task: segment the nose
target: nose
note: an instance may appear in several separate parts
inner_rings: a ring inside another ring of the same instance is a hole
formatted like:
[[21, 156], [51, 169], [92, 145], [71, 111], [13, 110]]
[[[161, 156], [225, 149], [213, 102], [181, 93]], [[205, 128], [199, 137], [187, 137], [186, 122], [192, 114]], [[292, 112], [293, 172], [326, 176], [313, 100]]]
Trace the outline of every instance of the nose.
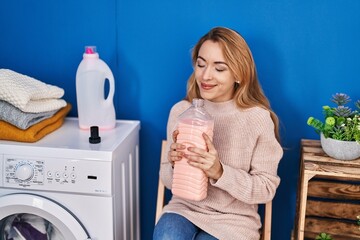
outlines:
[[208, 80], [212, 79], [212, 72], [210, 67], [208, 66], [204, 68], [203, 74], [203, 78], [204, 80]]

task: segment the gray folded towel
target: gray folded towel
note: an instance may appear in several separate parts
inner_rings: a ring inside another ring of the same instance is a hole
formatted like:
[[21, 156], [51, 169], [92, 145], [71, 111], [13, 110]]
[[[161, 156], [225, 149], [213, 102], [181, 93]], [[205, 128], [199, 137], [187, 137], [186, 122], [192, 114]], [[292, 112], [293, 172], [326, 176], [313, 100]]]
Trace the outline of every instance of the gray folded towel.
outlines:
[[58, 110], [36, 113], [27, 113], [22, 111], [11, 104], [5, 101], [0, 100], [0, 120], [1, 120], [5, 121], [19, 128], [24, 130], [37, 123], [48, 118], [52, 117]]

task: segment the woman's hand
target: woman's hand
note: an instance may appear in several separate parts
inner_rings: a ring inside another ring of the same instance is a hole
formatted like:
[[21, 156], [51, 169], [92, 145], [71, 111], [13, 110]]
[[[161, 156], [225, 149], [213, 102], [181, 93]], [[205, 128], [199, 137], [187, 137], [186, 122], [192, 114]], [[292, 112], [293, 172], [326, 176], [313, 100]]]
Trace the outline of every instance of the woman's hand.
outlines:
[[188, 163], [192, 166], [202, 169], [208, 177], [212, 179], [217, 180], [222, 176], [223, 172], [222, 164], [220, 162], [217, 151], [214, 146], [211, 140], [207, 134], [203, 132], [203, 137], [207, 146], [206, 150], [194, 147], [190, 147], [189, 146], [188, 151], [196, 154], [184, 154], [184, 156], [188, 159]]
[[182, 159], [184, 155], [185, 146], [181, 144], [177, 143], [176, 144], [177, 138], [178, 133], [179, 135], [179, 131], [177, 130], [175, 130], [172, 135], [173, 141], [174, 142], [170, 145], [170, 149], [168, 153], [168, 160], [171, 164], [173, 168], [174, 166], [175, 161], [178, 161]]

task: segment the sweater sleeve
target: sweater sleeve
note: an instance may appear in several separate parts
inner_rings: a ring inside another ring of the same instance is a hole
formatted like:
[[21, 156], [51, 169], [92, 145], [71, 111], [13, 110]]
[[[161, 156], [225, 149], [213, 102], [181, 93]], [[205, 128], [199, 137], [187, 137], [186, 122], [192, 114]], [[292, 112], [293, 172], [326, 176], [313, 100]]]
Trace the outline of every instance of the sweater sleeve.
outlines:
[[191, 105], [189, 102], [185, 101], [180, 101], [171, 108], [168, 120], [167, 127], [167, 140], [166, 153], [163, 160], [162, 158], [161, 160], [160, 173], [160, 177], [164, 185], [169, 189], [171, 189], [172, 182], [173, 176], [173, 169], [168, 159], [168, 151], [170, 150], [170, 146], [173, 142], [172, 135], [176, 128], [177, 120], [178, 116], [184, 111]]
[[[235, 198], [246, 203], [251, 204], [265, 203], [272, 200], [275, 194], [277, 188], [280, 182], [280, 178], [277, 174], [278, 165], [283, 153], [282, 148], [275, 137], [274, 130], [274, 125], [268, 112], [265, 114], [261, 114], [252, 118], [252, 125], [247, 128], [253, 128], [253, 136], [256, 137], [251, 156], [249, 160], [250, 164], [249, 171], [239, 168], [235, 168], [223, 163], [223, 174], [221, 178], [216, 181], [211, 180], [210, 183], [214, 186], [226, 191]], [[239, 151], [237, 161], [243, 161], [241, 152]]]

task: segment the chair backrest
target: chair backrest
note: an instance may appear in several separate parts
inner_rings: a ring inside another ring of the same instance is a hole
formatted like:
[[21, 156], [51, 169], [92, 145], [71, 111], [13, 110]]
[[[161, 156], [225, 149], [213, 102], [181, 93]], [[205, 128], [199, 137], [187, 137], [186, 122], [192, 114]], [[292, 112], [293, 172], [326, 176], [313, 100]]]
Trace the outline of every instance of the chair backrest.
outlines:
[[[272, 210], [272, 201], [271, 201], [265, 204], [265, 206], [264, 215], [262, 221], [263, 219], [261, 238], [263, 240], [270, 240], [271, 238], [271, 232]], [[165, 187], [160, 178], [159, 176], [158, 187], [157, 202], [156, 209], [155, 224], [157, 223], [162, 213], [162, 210], [165, 204]], [[166, 157], [166, 147], [167, 141], [163, 139], [162, 144], [160, 161]]]

